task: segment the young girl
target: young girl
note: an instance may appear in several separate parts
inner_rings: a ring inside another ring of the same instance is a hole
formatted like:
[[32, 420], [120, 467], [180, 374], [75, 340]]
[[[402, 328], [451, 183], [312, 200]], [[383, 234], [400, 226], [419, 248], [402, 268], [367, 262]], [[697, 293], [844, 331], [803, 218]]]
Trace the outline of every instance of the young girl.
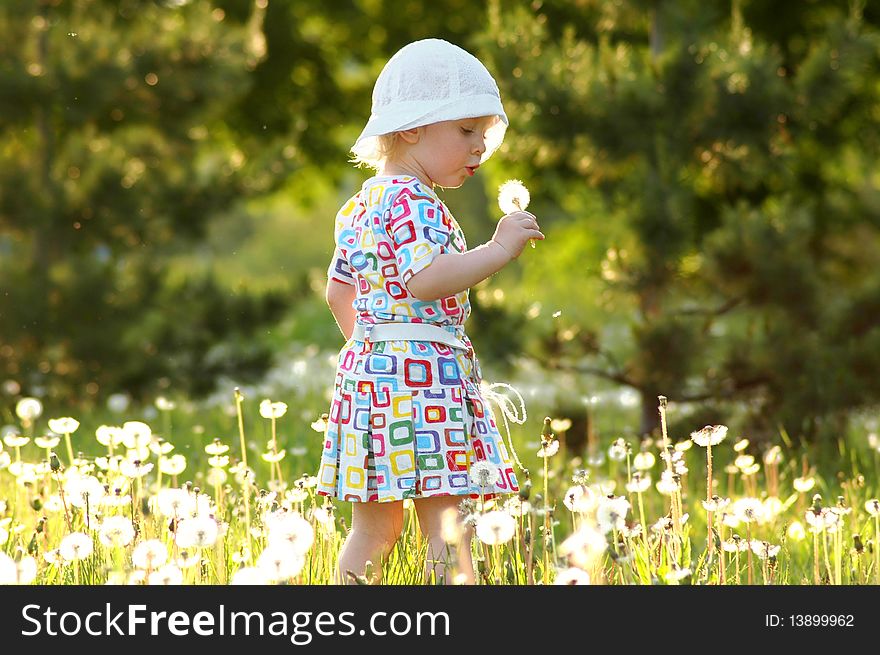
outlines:
[[529, 239], [544, 239], [534, 215], [520, 211], [502, 217], [491, 241], [469, 250], [463, 232], [433, 187], [459, 188], [500, 145], [508, 123], [494, 78], [474, 56], [444, 40], [428, 39], [406, 45], [389, 60], [374, 85], [371, 117], [352, 149], [356, 161], [378, 170], [338, 212], [335, 228], [335, 251], [328, 273], [327, 302], [347, 342], [340, 351], [334, 393], [319, 474], [318, 493], [352, 502], [352, 527], [339, 556], [336, 583], [352, 582], [348, 572], [363, 576], [367, 560], [375, 563], [377, 572], [402, 531], [404, 499], [412, 499], [427, 546], [426, 580], [450, 583], [457, 571], [460, 581], [474, 582], [468, 530], [456, 547], [444, 541], [442, 514], [454, 515], [463, 497], [487, 499], [519, 491], [511, 460], [480, 390], [481, 370], [463, 326], [470, 313], [468, 289], [518, 258]]

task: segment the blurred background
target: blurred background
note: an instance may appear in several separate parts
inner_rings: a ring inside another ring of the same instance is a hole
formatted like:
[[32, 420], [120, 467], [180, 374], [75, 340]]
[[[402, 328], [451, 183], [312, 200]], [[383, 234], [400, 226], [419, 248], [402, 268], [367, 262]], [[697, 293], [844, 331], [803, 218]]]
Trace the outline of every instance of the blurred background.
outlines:
[[611, 436], [644, 434], [658, 428], [657, 396], [670, 399], [670, 430], [680, 436], [709, 423], [724, 423], [753, 439], [834, 445], [854, 430], [876, 429], [880, 374], [880, 5], [856, 0], [532, 0], [341, 0], [330, 3], [270, 0], [5, 0], [0, 6], [0, 388], [5, 422], [21, 396], [41, 397], [49, 415], [126, 414], [166, 397], [181, 407], [232, 406], [232, 387], [241, 386], [252, 401], [268, 395], [294, 407], [290, 443], [315, 444], [308, 422], [326, 409], [335, 355], [343, 340], [323, 299], [335, 211], [370, 173], [349, 165], [347, 152], [369, 115], [372, 84], [387, 58], [410, 40], [443, 37], [476, 54], [495, 75], [511, 123], [503, 148], [462, 189], [441, 192], [474, 247], [491, 237], [498, 217], [497, 187], [510, 177], [524, 180], [547, 240], [471, 293], [473, 313], [468, 326], [488, 381], [511, 381], [524, 395], [532, 415], [571, 419], [567, 446], [576, 452], [597, 429]]

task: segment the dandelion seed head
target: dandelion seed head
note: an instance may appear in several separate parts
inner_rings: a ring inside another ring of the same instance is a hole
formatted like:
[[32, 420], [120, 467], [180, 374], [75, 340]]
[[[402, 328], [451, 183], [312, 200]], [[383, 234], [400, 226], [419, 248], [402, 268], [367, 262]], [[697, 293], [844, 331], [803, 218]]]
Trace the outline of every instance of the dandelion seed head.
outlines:
[[194, 515], [196, 508], [196, 500], [194, 495], [184, 489], [165, 488], [160, 490], [155, 497], [155, 508], [161, 514], [169, 518], [186, 518]]
[[283, 417], [286, 412], [288, 407], [286, 403], [280, 402], [273, 402], [268, 399], [264, 399], [260, 405], [259, 412], [262, 417], [268, 419], [275, 419]]
[[206, 477], [206, 482], [211, 486], [215, 488], [223, 486], [226, 482], [228, 478], [228, 475], [224, 469], [220, 468], [211, 468]]
[[664, 576], [665, 581], [669, 584], [678, 584], [683, 580], [691, 576], [692, 572], [690, 568], [678, 568], [676, 567], [666, 573]]
[[558, 440], [554, 439], [543, 443], [537, 454], [540, 457], [550, 457], [556, 454], [559, 450], [560, 445]]
[[266, 513], [265, 522], [268, 531], [267, 540], [269, 544], [281, 541], [290, 545], [296, 554], [303, 555], [308, 552], [314, 541], [314, 532], [310, 523], [303, 518], [299, 513], [282, 510]]
[[176, 454], [170, 457], [164, 456], [160, 456], [159, 461], [159, 469], [163, 474], [173, 476], [181, 474], [186, 468], [187, 463], [185, 455], [180, 454]]
[[583, 485], [573, 485], [567, 490], [563, 499], [563, 503], [570, 511], [578, 513], [587, 513], [592, 511], [596, 506], [596, 495], [592, 489]]
[[30, 438], [21, 434], [17, 430], [13, 430], [6, 433], [3, 437], [2, 441], [10, 448], [20, 448], [30, 442]]
[[143, 422], [137, 421], [128, 421], [123, 424], [122, 429], [123, 435], [122, 442], [125, 447], [131, 449], [138, 449], [148, 446], [152, 438], [152, 431], [149, 425]]
[[25, 397], [17, 402], [15, 411], [17, 416], [26, 423], [31, 423], [41, 416], [43, 412], [43, 405], [38, 399], [30, 397]]
[[219, 526], [215, 520], [206, 516], [195, 516], [197, 517], [183, 519], [179, 522], [175, 536], [175, 540], [179, 547], [184, 548], [205, 548], [213, 545], [219, 534]]
[[798, 521], [794, 521], [788, 528], [786, 532], [788, 538], [794, 541], [802, 541], [806, 537], [806, 533], [804, 528], [802, 524]]
[[707, 447], [717, 445], [726, 437], [728, 429], [725, 425], [707, 425], [699, 430], [690, 434], [691, 438], [693, 442], [702, 447]]
[[554, 581], [554, 585], [590, 585], [590, 577], [588, 573], [577, 567], [569, 567], [564, 569], [558, 569]]
[[173, 411], [176, 407], [176, 403], [165, 397], [160, 395], [155, 399], [154, 403], [156, 407], [159, 411]]
[[49, 429], [58, 434], [72, 434], [77, 430], [80, 424], [79, 421], [71, 417], [61, 417], [63, 418], [49, 419], [48, 422]]
[[90, 556], [95, 548], [91, 537], [81, 532], [72, 532], [64, 537], [61, 541], [58, 548], [58, 553], [65, 561], [70, 562], [84, 559]]
[[135, 535], [134, 527], [131, 520], [123, 516], [110, 516], [105, 518], [100, 527], [99, 532], [99, 540], [106, 546], [126, 546], [134, 539]]
[[645, 471], [650, 469], [654, 466], [656, 459], [652, 453], [647, 451], [643, 451], [638, 453], [634, 456], [633, 463], [634, 468], [638, 470]]
[[149, 539], [138, 544], [132, 552], [132, 563], [136, 568], [147, 569], [157, 569], [163, 566], [168, 559], [168, 554], [167, 549], [164, 543], [157, 539]]
[[809, 492], [815, 485], [815, 478], [811, 476], [795, 478], [792, 483], [796, 491], [803, 493]]
[[500, 477], [499, 469], [485, 460], [481, 460], [473, 463], [470, 468], [470, 478], [473, 484], [483, 489], [494, 486]]
[[770, 465], [779, 464], [782, 460], [782, 451], [780, 445], [774, 445], [765, 452], [763, 456], [763, 460], [766, 465]]
[[297, 576], [305, 564], [304, 558], [298, 554], [293, 546], [284, 542], [276, 542], [268, 545], [262, 552], [257, 560], [257, 566], [270, 582], [281, 582]]
[[179, 567], [173, 564], [167, 564], [148, 574], [147, 583], [152, 586], [161, 585], [179, 585], [183, 584], [183, 572]]
[[75, 507], [84, 508], [88, 505], [94, 507], [99, 505], [106, 494], [105, 486], [95, 477], [90, 475], [86, 476], [75, 475], [68, 478], [64, 484], [64, 489], [69, 503]]
[[869, 515], [873, 517], [877, 517], [880, 513], [880, 500], [876, 499], [868, 499], [865, 504], [865, 508]]
[[679, 480], [676, 479], [676, 476], [668, 471], [662, 471], [660, 479], [656, 484], [655, 487], [659, 493], [666, 495], [670, 495], [678, 491], [681, 487]]
[[142, 461], [141, 459], [124, 459], [120, 464], [120, 472], [127, 477], [133, 479], [141, 478], [147, 475], [155, 466], [151, 463]]
[[674, 450], [678, 453], [683, 453], [689, 450], [693, 446], [693, 442], [689, 439], [685, 439], [676, 443], [674, 446]]
[[530, 201], [530, 195], [528, 190], [520, 180], [515, 179], [511, 179], [502, 184], [499, 188], [498, 193], [498, 201], [499, 207], [504, 214], [509, 214], [518, 211], [524, 211], [527, 207]]
[[270, 583], [270, 579], [264, 571], [264, 570], [258, 567], [244, 567], [236, 571], [229, 584], [236, 585], [266, 585]]
[[51, 449], [56, 447], [60, 441], [60, 436], [52, 434], [48, 434], [43, 436], [34, 438], [34, 443], [40, 448], [47, 449]]
[[600, 532], [591, 524], [587, 523], [567, 537], [558, 547], [558, 551], [561, 556], [567, 557], [570, 563], [582, 569], [589, 570], [602, 557], [608, 547], [608, 543], [604, 534]]
[[621, 531], [625, 526], [625, 519], [630, 506], [629, 501], [623, 496], [600, 499], [596, 512], [596, 520], [600, 531], [604, 533], [610, 532], [613, 530]]
[[608, 457], [613, 461], [623, 461], [626, 457], [629, 446], [623, 438], [617, 438], [610, 446], [608, 450]]
[[516, 522], [506, 511], [494, 510], [478, 516], [476, 524], [476, 534], [479, 540], [488, 545], [499, 545], [508, 542], [513, 536], [515, 532]]
[[650, 475], [637, 471], [633, 472], [631, 481], [626, 486], [626, 488], [629, 493], [644, 493], [650, 488], [652, 480]]

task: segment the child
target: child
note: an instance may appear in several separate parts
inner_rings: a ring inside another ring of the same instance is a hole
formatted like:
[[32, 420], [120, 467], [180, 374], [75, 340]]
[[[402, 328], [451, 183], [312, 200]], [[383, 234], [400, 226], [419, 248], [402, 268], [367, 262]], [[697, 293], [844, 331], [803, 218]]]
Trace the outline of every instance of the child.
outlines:
[[468, 529], [456, 546], [443, 541], [444, 509], [462, 527], [456, 510], [463, 497], [487, 499], [519, 491], [509, 456], [480, 390], [481, 370], [463, 326], [470, 312], [467, 290], [517, 258], [530, 238], [544, 239], [533, 214], [519, 211], [502, 217], [491, 241], [469, 250], [461, 229], [433, 187], [459, 188], [500, 145], [508, 122], [494, 78], [474, 56], [444, 40], [426, 39], [406, 45], [389, 60], [375, 83], [371, 117], [352, 149], [356, 161], [378, 170], [338, 212], [335, 228], [336, 249], [328, 273], [327, 302], [347, 341], [339, 355], [335, 387], [319, 474], [318, 493], [353, 502], [351, 531], [340, 552], [336, 583], [352, 582], [347, 571], [363, 576], [367, 560], [374, 562], [376, 573], [401, 533], [404, 499], [412, 499], [427, 544], [426, 581], [451, 583], [454, 574], [448, 564], [457, 560], [459, 581], [474, 582]]

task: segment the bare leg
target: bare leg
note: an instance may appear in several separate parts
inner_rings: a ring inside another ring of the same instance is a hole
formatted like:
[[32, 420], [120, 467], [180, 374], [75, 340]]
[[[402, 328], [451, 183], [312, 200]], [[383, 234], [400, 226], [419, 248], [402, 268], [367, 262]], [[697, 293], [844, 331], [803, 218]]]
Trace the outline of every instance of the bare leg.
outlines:
[[339, 584], [354, 584], [346, 572], [351, 571], [357, 575], [364, 575], [367, 560], [373, 562], [377, 581], [381, 582], [382, 571], [381, 567], [383, 561], [393, 547], [401, 532], [403, 523], [403, 501], [381, 502], [353, 502], [352, 507], [352, 528], [340, 552], [334, 583]]
[[[464, 584], [474, 584], [473, 567], [470, 548], [471, 538], [471, 530], [463, 526], [457, 509], [462, 496], [435, 496], [414, 500], [420, 528], [428, 543], [425, 575], [426, 583], [430, 584], [433, 576], [435, 584], [452, 584], [456, 574], [463, 575]], [[443, 523], [444, 512], [454, 521], [457, 528], [458, 539], [451, 544], [444, 539]]]

